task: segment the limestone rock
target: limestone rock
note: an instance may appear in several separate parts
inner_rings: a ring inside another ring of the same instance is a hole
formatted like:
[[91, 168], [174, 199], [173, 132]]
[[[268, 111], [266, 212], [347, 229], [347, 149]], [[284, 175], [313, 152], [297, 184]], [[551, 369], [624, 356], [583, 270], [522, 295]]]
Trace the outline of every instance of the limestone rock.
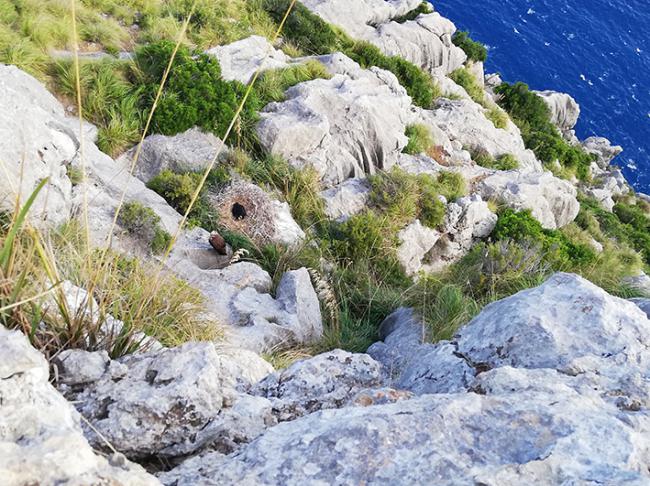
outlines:
[[95, 429], [115, 447], [129, 457], [144, 458], [153, 455], [172, 458], [192, 453], [209, 444], [230, 451], [236, 443], [251, 440], [273, 421], [270, 404], [244, 395], [235, 390], [237, 378], [242, 375], [242, 364], [232, 363], [228, 356], [218, 354], [213, 343], [188, 343], [182, 346], [144, 354], [126, 356], [118, 362], [126, 368], [124, 375], [116, 379], [111, 373], [107, 373], [78, 392], [73, 391], [70, 397], [92, 425], [86, 433], [97, 447], [103, 447], [103, 440], [95, 434]]
[[619, 146], [613, 146], [608, 139], [601, 137], [590, 137], [582, 142], [582, 148], [589, 153], [593, 154], [597, 157], [596, 162], [600, 168], [604, 169], [610, 165], [611, 161], [623, 152], [623, 148]]
[[300, 344], [308, 344], [317, 342], [323, 335], [323, 326], [319, 300], [311, 282], [311, 278], [307, 269], [303, 268], [286, 272], [282, 277], [276, 291], [277, 300], [279, 304], [283, 305], [285, 310], [291, 314], [296, 316], [297, 326], [292, 329], [296, 342]]
[[304, 241], [306, 235], [294, 219], [291, 213], [291, 209], [288, 203], [272, 200], [272, 210], [274, 226], [274, 232], [272, 240], [283, 245], [291, 247], [299, 244]]
[[422, 268], [422, 263], [426, 255], [434, 246], [441, 236], [440, 232], [422, 225], [419, 220], [416, 220], [398, 233], [398, 237], [400, 244], [397, 250], [397, 257], [407, 275], [411, 276], [417, 274]]
[[325, 212], [330, 219], [342, 222], [348, 219], [352, 216], [362, 211], [366, 206], [368, 201], [370, 190], [369, 184], [365, 179], [357, 178], [353, 178], [345, 181], [337, 186], [323, 191], [321, 195], [325, 202]]
[[72, 131], [65, 120], [63, 107], [38, 81], [14, 66], [0, 64], [0, 159], [2, 166], [2, 176], [0, 180], [0, 210], [13, 211], [17, 197], [24, 204], [41, 180], [48, 178], [48, 182], [38, 197], [28, 216], [30, 221], [35, 224], [57, 225], [68, 219], [72, 208], [71, 201], [72, 185], [67, 175], [67, 169], [77, 153], [78, 141], [70, 135]]
[[452, 22], [436, 13], [421, 14], [414, 20], [402, 23], [392, 22], [393, 18], [401, 16], [418, 7], [421, 2], [417, 0], [401, 0], [386, 2], [382, 0], [363, 0], [351, 4], [343, 0], [305, 0], [305, 6], [327, 21], [341, 28], [354, 38], [372, 43], [388, 55], [395, 55], [406, 59], [432, 73], [446, 74], [462, 66], [466, 59], [465, 53], [451, 42], [451, 37], [456, 30]]
[[650, 318], [650, 298], [631, 298], [633, 299], [628, 299], [636, 305]]
[[473, 101], [468, 99], [453, 100], [441, 99], [434, 110], [430, 112], [430, 123], [438, 126], [447, 136], [452, 141], [458, 141], [464, 146], [474, 150], [480, 150], [485, 151], [495, 158], [507, 154], [511, 154], [517, 159], [522, 170], [541, 171], [542, 167], [532, 151], [525, 148], [519, 129], [510, 120], [506, 129], [497, 129], [491, 121], [486, 118], [485, 109]]
[[579, 212], [579, 206], [576, 189], [568, 182], [555, 177], [549, 172], [530, 173], [518, 172], [499, 172], [483, 180], [479, 185], [478, 189], [484, 199], [498, 200], [515, 210], [530, 209], [534, 217], [547, 229], [555, 229], [566, 225], [573, 221]]
[[650, 297], [650, 276], [642, 272], [642, 273], [636, 276], [631, 277], [627, 277], [623, 279], [623, 284], [633, 290], [641, 293], [649, 297]]
[[20, 486], [28, 484], [53, 485], [66, 483], [80, 486], [89, 484], [142, 485], [155, 485], [160, 483], [139, 467], [115, 455], [107, 460], [94, 452], [82, 434], [79, 415], [74, 409], [48, 382], [49, 374], [48, 365], [44, 357], [29, 345], [28, 340], [19, 332], [6, 330], [0, 326], [0, 400], [3, 409], [0, 418], [0, 476], [4, 485], [11, 486]]
[[[145, 183], [149, 182], [152, 178], [164, 170], [168, 170], [179, 173], [204, 171], [220, 150], [222, 155], [227, 154], [227, 147], [222, 147], [222, 141], [212, 134], [204, 132], [197, 128], [192, 128], [184, 132], [173, 136], [156, 134], [147, 136], [142, 145], [134, 170], [133, 175]], [[118, 159], [126, 167], [130, 167], [138, 149], [137, 145]]]
[[561, 132], [565, 133], [574, 128], [580, 115], [580, 106], [570, 95], [553, 91], [538, 91], [534, 93], [542, 98], [549, 108], [551, 115], [551, 122], [556, 125]]
[[326, 58], [319, 58], [333, 73], [332, 79], [318, 79], [298, 84], [286, 92], [287, 100], [279, 103], [270, 103], [262, 113], [257, 129], [262, 145], [270, 152], [285, 158], [296, 167], [311, 165], [319, 172], [325, 185], [329, 187], [336, 185], [351, 177], [361, 177], [392, 166], [408, 140], [404, 133], [410, 118], [410, 99], [393, 74], [376, 68], [365, 71], [343, 54], [335, 54]]
[[477, 241], [490, 235], [496, 224], [498, 218], [489, 208], [488, 204], [477, 193], [470, 196], [466, 196], [448, 205], [443, 226], [443, 235], [429, 252], [427, 256], [427, 262], [424, 266], [425, 271], [438, 271], [463, 257]]
[[366, 354], [354, 354], [340, 350], [335, 350], [293, 364], [286, 369], [270, 375], [253, 388], [252, 393], [268, 398], [272, 401], [275, 412], [281, 421], [292, 420], [296, 418], [322, 409], [343, 407], [358, 392], [364, 389], [381, 386], [383, 377], [381, 365]]
[[286, 67], [291, 59], [282, 52], [274, 48], [263, 36], [252, 36], [227, 45], [214, 47], [205, 52], [217, 58], [221, 67], [222, 78], [229, 81], [234, 80], [247, 84], [258, 69], [266, 70]]

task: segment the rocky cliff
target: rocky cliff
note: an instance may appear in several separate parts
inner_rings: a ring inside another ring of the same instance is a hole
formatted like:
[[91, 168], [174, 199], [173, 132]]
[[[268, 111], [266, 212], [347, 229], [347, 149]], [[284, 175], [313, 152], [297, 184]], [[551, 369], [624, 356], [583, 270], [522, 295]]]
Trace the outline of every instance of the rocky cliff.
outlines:
[[[292, 15], [331, 30], [337, 49], [306, 49], [289, 30], [274, 43], [258, 34], [210, 48], [182, 62], [219, 65], [220, 90], [243, 94], [245, 83], [261, 83], [250, 119], [242, 112], [234, 135], [222, 142], [219, 131], [194, 127], [171, 134], [161, 127], [116, 158], [105, 154], [95, 126], [71, 114], [70, 101], [14, 65], [0, 65], [0, 206], [3, 228], [0, 244], [0, 476], [6, 485], [48, 484], [490, 484], [647, 484], [650, 480], [650, 287], [643, 271], [650, 257], [646, 196], [634, 193], [612, 162], [622, 149], [599, 137], [579, 141], [573, 131], [581, 110], [570, 95], [506, 85], [457, 41], [455, 24], [414, 0], [304, 0]], [[192, 326], [218, 326], [209, 340], [178, 332], [190, 312]], [[73, 245], [69, 230], [87, 224], [87, 248]], [[35, 198], [23, 228], [16, 221], [32, 194]], [[433, 100], [424, 104], [413, 79], [422, 80]], [[190, 116], [181, 109], [192, 104], [189, 91], [172, 118]], [[523, 121], [522, 104], [543, 113]], [[14, 231], [33, 245], [17, 250]], [[286, 29], [301, 29], [296, 17], [290, 17]], [[107, 260], [117, 262], [109, 275], [102, 275]], [[128, 293], [136, 310], [119, 304]], [[33, 270], [34, 254], [46, 269]], [[29, 275], [34, 286], [18, 285]]]

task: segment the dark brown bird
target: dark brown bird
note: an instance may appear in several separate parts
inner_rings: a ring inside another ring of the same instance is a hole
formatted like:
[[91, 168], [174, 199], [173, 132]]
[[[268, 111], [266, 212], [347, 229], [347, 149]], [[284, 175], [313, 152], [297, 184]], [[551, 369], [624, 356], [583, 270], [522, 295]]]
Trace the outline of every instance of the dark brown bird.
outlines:
[[210, 245], [221, 255], [227, 255], [226, 241], [218, 232], [214, 231], [210, 234], [209, 241]]

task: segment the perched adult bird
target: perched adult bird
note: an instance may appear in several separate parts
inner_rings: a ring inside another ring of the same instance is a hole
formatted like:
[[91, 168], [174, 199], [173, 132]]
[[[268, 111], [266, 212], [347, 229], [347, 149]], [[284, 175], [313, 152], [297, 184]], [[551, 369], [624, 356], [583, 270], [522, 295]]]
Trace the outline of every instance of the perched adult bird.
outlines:
[[214, 231], [210, 234], [209, 241], [210, 245], [221, 255], [227, 255], [226, 243], [225, 239], [218, 233], [219, 232]]

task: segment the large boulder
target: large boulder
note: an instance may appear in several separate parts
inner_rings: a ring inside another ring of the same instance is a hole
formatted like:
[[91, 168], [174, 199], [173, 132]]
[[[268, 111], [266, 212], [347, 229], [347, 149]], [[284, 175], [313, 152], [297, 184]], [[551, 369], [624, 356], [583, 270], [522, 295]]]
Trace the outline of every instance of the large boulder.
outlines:
[[229, 457], [211, 453], [193, 459], [159, 477], [166, 484], [287, 484], [323, 483], [420, 484], [422, 477], [436, 478], [436, 484], [622, 484], [646, 484], [650, 479], [648, 452], [650, 445], [650, 352], [650, 319], [632, 303], [612, 296], [577, 275], [557, 274], [542, 285], [489, 305], [451, 340], [434, 345], [426, 343], [426, 328], [412, 312], [403, 309], [387, 319], [380, 330], [385, 342], [370, 349], [386, 368], [394, 364], [398, 372], [390, 375], [397, 385], [407, 387], [422, 396], [397, 403], [319, 411], [268, 429], [261, 436]]
[[411, 100], [392, 73], [375, 68], [364, 70], [342, 53], [320, 58], [333, 75], [331, 79], [318, 79], [298, 84], [286, 92], [286, 101], [269, 104], [261, 114], [261, 120], [257, 128], [261, 143], [269, 152], [282, 156], [296, 167], [313, 166], [319, 172], [325, 185], [330, 187], [338, 184], [351, 177], [363, 177], [380, 169], [389, 169], [395, 162], [408, 141], [404, 133], [410, 118]]
[[580, 106], [570, 95], [553, 91], [537, 91], [536, 93], [548, 105], [551, 115], [551, 122], [557, 126], [562, 133], [566, 133], [575, 127], [580, 115]]
[[608, 139], [601, 137], [590, 137], [582, 142], [582, 146], [585, 151], [596, 156], [596, 162], [599, 168], [606, 169], [612, 161], [615, 158], [623, 152], [623, 147], [612, 145]]
[[117, 453], [107, 459], [95, 453], [83, 435], [80, 416], [75, 410], [54, 388], [49, 382], [49, 367], [44, 357], [32, 347], [22, 333], [0, 327], [0, 400], [2, 411], [0, 415], [0, 476], [2, 484], [9, 486], [20, 486], [30, 484], [51, 485], [61, 484], [78, 485], [98, 484], [133, 485], [155, 485], [160, 483], [138, 466], [127, 461]]
[[[208, 445], [228, 451], [237, 443], [252, 440], [272, 421], [270, 402], [237, 392], [237, 380], [246, 375], [242, 369], [251, 368], [252, 377], [259, 377], [259, 364], [249, 359], [236, 361], [227, 355], [220, 354], [212, 343], [189, 343], [182, 346], [143, 354], [133, 355], [105, 364], [105, 371], [98, 379], [94, 373], [90, 382], [87, 376], [80, 380], [73, 367], [63, 366], [64, 383], [77, 383], [62, 389], [92, 425], [86, 432], [95, 447], [102, 448], [106, 439], [117, 449], [131, 458], [142, 459], [153, 455], [172, 458], [193, 453]], [[84, 356], [86, 362], [92, 362], [93, 353]]]
[[330, 219], [342, 222], [366, 208], [371, 190], [370, 185], [366, 179], [360, 178], [351, 178], [332, 188], [322, 191], [321, 196], [325, 203], [325, 212]]
[[379, 387], [383, 382], [383, 371], [381, 365], [366, 354], [354, 354], [340, 350], [335, 350], [309, 359], [296, 362], [286, 369], [270, 375], [253, 387], [251, 393], [265, 397], [271, 400], [275, 412], [281, 421], [292, 420], [296, 418], [323, 409], [344, 407], [359, 392], [365, 389]]
[[498, 172], [482, 180], [478, 186], [478, 190], [485, 200], [497, 200], [517, 211], [527, 209], [531, 210], [533, 216], [547, 229], [554, 229], [562, 227], [572, 222], [578, 214], [580, 208], [575, 187], [568, 182], [555, 177], [549, 172]]
[[157, 134], [151, 135], [145, 138], [140, 149], [136, 146], [117, 159], [129, 168], [139, 149], [139, 154], [132, 174], [145, 183], [149, 182], [152, 178], [164, 170], [170, 170], [174, 172], [197, 172], [205, 170], [220, 150], [224, 156], [228, 148], [223, 146], [221, 140], [212, 134], [204, 132], [197, 128], [193, 128], [173, 136], [169, 136]]
[[205, 52], [209, 55], [215, 56], [219, 62], [223, 79], [230, 81], [234, 80], [247, 84], [259, 69], [266, 70], [286, 67], [290, 61], [289, 57], [281, 51], [274, 48], [265, 37], [257, 36], [252, 36], [227, 45], [214, 47]]
[[451, 141], [458, 141], [463, 146], [475, 151], [483, 151], [495, 158], [508, 154], [512, 155], [517, 159], [520, 169], [528, 171], [542, 171], [542, 166], [531, 150], [526, 149], [519, 129], [510, 121], [505, 129], [496, 128], [492, 122], [486, 117], [486, 109], [469, 99], [450, 100], [446, 99], [441, 99], [434, 110], [428, 111], [424, 119], [426, 123], [439, 127]]
[[352, 4], [344, 0], [304, 0], [304, 5], [325, 20], [341, 28], [353, 38], [369, 42], [380, 48], [385, 54], [405, 58], [433, 74], [446, 74], [462, 66], [467, 58], [464, 52], [452, 43], [451, 38], [456, 29], [452, 22], [436, 13], [422, 14], [413, 20], [402, 23], [391, 21], [420, 6], [421, 0], [400, 0], [387, 2], [383, 0], [362, 0]]

